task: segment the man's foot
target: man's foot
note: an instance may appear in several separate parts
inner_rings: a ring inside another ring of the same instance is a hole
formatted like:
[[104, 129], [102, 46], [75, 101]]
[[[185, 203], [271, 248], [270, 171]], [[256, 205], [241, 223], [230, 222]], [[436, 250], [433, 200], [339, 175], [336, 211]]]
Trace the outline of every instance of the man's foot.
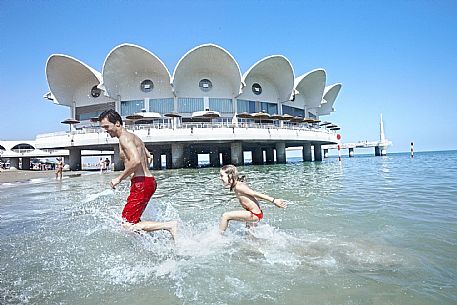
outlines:
[[168, 230], [172, 235], [173, 239], [176, 240], [177, 228], [177, 221], [173, 221], [171, 222], [170, 223], [170, 228]]

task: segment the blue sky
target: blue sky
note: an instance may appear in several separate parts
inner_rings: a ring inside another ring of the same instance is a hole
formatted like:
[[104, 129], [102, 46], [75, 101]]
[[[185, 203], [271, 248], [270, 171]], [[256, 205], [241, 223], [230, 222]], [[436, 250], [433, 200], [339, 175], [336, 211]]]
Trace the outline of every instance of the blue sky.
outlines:
[[44, 70], [47, 58], [54, 53], [71, 55], [101, 72], [104, 60], [111, 49], [122, 43], [132, 43], [145, 47], [161, 58], [171, 73], [178, 61], [188, 50], [202, 43], [215, 43], [229, 51], [239, 63], [242, 74], [261, 58], [275, 54], [282, 54], [290, 60], [294, 68], [296, 77], [316, 68], [325, 68], [329, 85], [341, 81], [343, 87], [335, 104], [336, 112], [323, 118], [336, 123], [342, 127], [343, 142], [355, 142], [361, 140], [375, 140], [379, 138], [379, 114], [383, 112], [386, 135], [395, 145], [388, 150], [394, 152], [408, 151], [412, 140], [417, 151], [457, 149], [457, 1], [218, 1], [0, 1], [0, 140], [34, 139], [37, 134], [67, 130], [60, 122], [70, 115], [69, 109], [44, 100], [42, 96], [48, 89]]

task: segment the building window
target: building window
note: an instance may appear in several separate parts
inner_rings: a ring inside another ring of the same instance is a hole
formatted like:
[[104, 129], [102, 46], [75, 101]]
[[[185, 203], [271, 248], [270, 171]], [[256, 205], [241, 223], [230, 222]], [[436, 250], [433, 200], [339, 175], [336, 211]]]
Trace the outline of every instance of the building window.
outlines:
[[209, 98], [209, 106], [210, 110], [215, 111], [222, 113], [233, 113], [232, 99], [218, 98]]
[[139, 112], [144, 108], [144, 100], [132, 100], [130, 101], [121, 101], [121, 116], [125, 116], [130, 115], [134, 113]]
[[196, 111], [200, 111], [204, 110], [204, 99], [202, 98], [178, 98], [178, 107], [177, 111], [180, 113], [191, 113]]
[[161, 99], [150, 99], [149, 102], [149, 111], [154, 112], [156, 112], [164, 114], [170, 112], [174, 111], [174, 99], [172, 98], [163, 98]]
[[200, 88], [203, 92], [207, 92], [211, 90], [212, 88], [212, 82], [208, 79], [202, 79], [201, 81], [200, 79], [199, 86]]
[[256, 95], [260, 95], [262, 92], [262, 88], [258, 83], [254, 83], [252, 86], [252, 92]]
[[143, 81], [142, 80], [140, 87], [141, 91], [145, 92], [146, 93], [151, 92], [153, 89], [154, 85], [152, 81], [148, 79], [147, 79]]
[[93, 98], [96, 98], [100, 96], [101, 94], [101, 89], [98, 88], [96, 84], [95, 86], [93, 86], [90, 93]]
[[288, 114], [293, 116], [297, 116], [304, 117], [304, 113], [305, 114], [303, 109], [298, 108], [285, 105], [282, 105], [282, 110], [283, 114]]

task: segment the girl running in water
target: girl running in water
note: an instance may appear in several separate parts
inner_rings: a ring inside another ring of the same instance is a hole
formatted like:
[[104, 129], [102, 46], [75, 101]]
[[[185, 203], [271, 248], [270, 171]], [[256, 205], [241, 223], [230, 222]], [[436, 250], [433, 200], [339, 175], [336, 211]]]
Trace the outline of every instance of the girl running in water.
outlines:
[[244, 176], [239, 176], [237, 169], [234, 165], [224, 165], [220, 171], [220, 178], [225, 187], [230, 188], [231, 192], [233, 190], [241, 205], [246, 211], [237, 211], [225, 212], [222, 216], [219, 226], [220, 233], [223, 234], [227, 228], [229, 220], [243, 221], [248, 223], [260, 221], [263, 217], [263, 213], [257, 200], [258, 199], [262, 199], [270, 202], [281, 208], [285, 208], [286, 204], [282, 199], [278, 199], [255, 191], [248, 187], [244, 182]]

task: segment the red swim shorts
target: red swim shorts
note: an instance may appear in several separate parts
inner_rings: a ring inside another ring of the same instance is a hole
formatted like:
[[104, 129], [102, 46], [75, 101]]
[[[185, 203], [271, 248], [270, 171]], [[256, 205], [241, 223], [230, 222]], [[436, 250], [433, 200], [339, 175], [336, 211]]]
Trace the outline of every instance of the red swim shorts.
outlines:
[[150, 199], [156, 190], [157, 184], [154, 177], [137, 176], [131, 179], [131, 183], [130, 194], [128, 198], [127, 197], [127, 202], [122, 212], [122, 218], [127, 222], [135, 224], [139, 222], [140, 218], [144, 211]]

